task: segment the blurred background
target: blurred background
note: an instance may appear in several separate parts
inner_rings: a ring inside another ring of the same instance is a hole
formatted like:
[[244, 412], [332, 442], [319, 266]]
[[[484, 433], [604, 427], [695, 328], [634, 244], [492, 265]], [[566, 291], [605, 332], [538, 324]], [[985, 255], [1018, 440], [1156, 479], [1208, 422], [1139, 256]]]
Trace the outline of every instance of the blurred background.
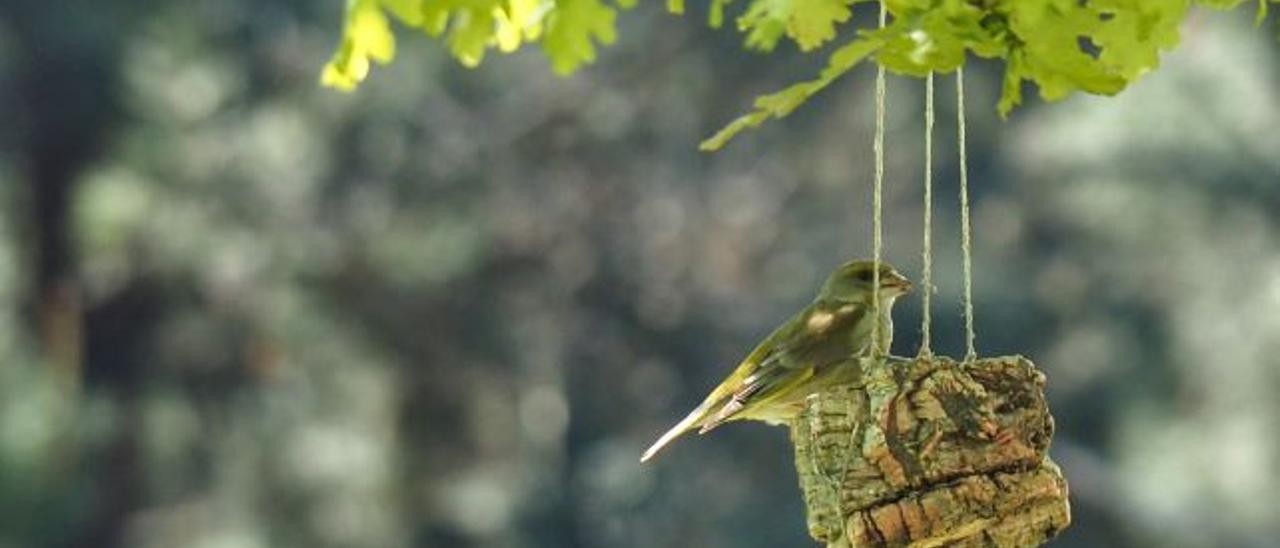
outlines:
[[[698, 153], [696, 143], [748, 107], [753, 97], [814, 73], [821, 62], [785, 46], [772, 57], [742, 53], [735, 33], [704, 29], [702, 12], [676, 19], [650, 2], [620, 17], [620, 42], [573, 78], [555, 78], [537, 51], [491, 57], [477, 70], [462, 69], [426, 38], [403, 33], [399, 58], [350, 96], [318, 88], [316, 76], [339, 36], [341, 1], [18, 1], [0, 8], [0, 547], [751, 547], [810, 546], [785, 429], [743, 423], [676, 445], [644, 468], [636, 461], [643, 447], [696, 403], [762, 336], [805, 303], [835, 264], [870, 253], [871, 69], [865, 66], [786, 120], [742, 136], [719, 154]], [[978, 345], [984, 355], [1025, 354], [1044, 369], [1059, 431], [1052, 450], [1071, 482], [1075, 521], [1054, 546], [1274, 546], [1280, 528], [1280, 67], [1274, 26], [1253, 27], [1250, 12], [1193, 14], [1177, 53], [1119, 98], [1076, 97], [1050, 106], [1034, 101], [1003, 123], [993, 115], [1000, 71], [981, 62], [968, 74]], [[921, 235], [922, 85], [918, 80], [891, 80], [885, 208], [887, 257], [918, 280]], [[962, 354], [953, 85], [941, 78], [938, 104], [935, 350]], [[896, 354], [916, 352], [919, 301], [898, 305]]]

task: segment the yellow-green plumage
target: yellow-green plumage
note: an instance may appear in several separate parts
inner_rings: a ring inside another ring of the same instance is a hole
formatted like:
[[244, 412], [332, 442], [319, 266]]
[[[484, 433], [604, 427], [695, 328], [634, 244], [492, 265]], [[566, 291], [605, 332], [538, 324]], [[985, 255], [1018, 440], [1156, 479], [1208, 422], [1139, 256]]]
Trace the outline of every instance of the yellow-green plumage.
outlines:
[[[779, 327], [755, 348], [722, 383], [711, 392], [698, 407], [661, 437], [644, 454], [641, 460], [646, 461], [674, 439], [693, 429], [704, 433], [727, 421], [749, 419], [775, 423], [785, 422], [802, 412], [808, 396], [830, 385], [851, 379], [856, 372], [848, 370], [847, 358], [868, 353], [875, 322], [879, 322], [880, 348], [887, 352], [892, 339], [891, 309], [895, 299], [910, 290], [910, 281], [882, 262], [878, 274], [873, 261], [851, 261], [843, 265], [830, 275], [813, 302]], [[875, 314], [875, 295], [880, 298], [879, 315]]]

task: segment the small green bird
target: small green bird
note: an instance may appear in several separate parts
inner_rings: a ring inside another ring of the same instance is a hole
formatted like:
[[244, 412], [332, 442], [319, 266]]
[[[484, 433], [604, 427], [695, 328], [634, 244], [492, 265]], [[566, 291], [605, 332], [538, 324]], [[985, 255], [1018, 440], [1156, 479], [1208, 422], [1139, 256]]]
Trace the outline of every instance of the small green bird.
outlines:
[[697, 408], [658, 439], [641, 457], [641, 462], [647, 461], [673, 440], [694, 429], [703, 434], [728, 421], [746, 419], [759, 420], [774, 424], [784, 423], [803, 411], [807, 397], [827, 386], [852, 378], [841, 364], [852, 357], [869, 354], [874, 322], [879, 321], [880, 349], [887, 353], [892, 339], [891, 309], [896, 299], [910, 291], [912, 283], [886, 263], [881, 262], [879, 269], [879, 316], [873, 319], [876, 263], [872, 261], [858, 260], [845, 263], [829, 276], [813, 302], [775, 330], [746, 357], [727, 379], [714, 389]]

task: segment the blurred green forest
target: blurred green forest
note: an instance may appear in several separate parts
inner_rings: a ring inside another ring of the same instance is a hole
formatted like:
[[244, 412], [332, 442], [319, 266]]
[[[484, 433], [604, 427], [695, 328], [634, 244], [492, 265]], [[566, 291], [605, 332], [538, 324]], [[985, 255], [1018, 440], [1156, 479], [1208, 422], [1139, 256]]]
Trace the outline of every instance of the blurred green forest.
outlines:
[[[12, 0], [0, 5], [0, 368], [0, 547], [765, 547], [810, 545], [785, 430], [744, 423], [680, 443], [643, 468], [637, 457], [654, 436], [694, 405], [760, 337], [806, 301], [830, 267], [870, 251], [871, 71], [860, 68], [789, 118], [742, 136], [719, 154], [699, 154], [695, 145], [760, 94], [815, 73], [819, 61], [786, 46], [768, 57], [740, 52], [740, 37], [644, 4], [620, 18], [618, 42], [573, 78], [555, 78], [537, 52], [492, 57], [479, 69], [462, 68], [425, 36], [402, 39], [396, 64], [380, 69], [354, 96], [320, 89], [316, 78], [341, 30], [342, 2]], [[1196, 11], [1164, 65], [1117, 98], [1077, 97], [1048, 106], [1033, 102], [1002, 124], [991, 110], [1001, 85], [998, 67], [979, 64], [968, 71], [978, 344], [983, 355], [1024, 353], [1046, 372], [1058, 429], [1052, 452], [1071, 482], [1075, 522], [1055, 546], [1273, 546], [1280, 531], [1280, 125], [1280, 43], [1243, 10], [1236, 14]], [[920, 267], [922, 85], [917, 79], [890, 79], [886, 257], [917, 279]], [[942, 78], [938, 90], [935, 350], [957, 356], [961, 351], [953, 84]], [[918, 344], [919, 301], [899, 304], [896, 354], [913, 354]]]

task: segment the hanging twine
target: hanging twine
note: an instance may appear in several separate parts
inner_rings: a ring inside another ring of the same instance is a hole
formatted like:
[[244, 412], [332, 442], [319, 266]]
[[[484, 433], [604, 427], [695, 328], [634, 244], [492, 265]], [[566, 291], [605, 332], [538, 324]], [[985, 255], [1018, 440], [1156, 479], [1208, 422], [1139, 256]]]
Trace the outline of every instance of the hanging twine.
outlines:
[[974, 311], [972, 295], [972, 245], [970, 224], [970, 208], [968, 192], [968, 180], [964, 82], [963, 69], [958, 67], [956, 80], [957, 90], [957, 117], [960, 181], [961, 227], [963, 262], [963, 276], [964, 288], [963, 299], [966, 336], [966, 348], [965, 361], [970, 362], [976, 359], [974, 318]]
[[[884, 142], [886, 111], [886, 71], [883, 65], [878, 65], [876, 77], [876, 123], [873, 147], [875, 162], [875, 172], [873, 190], [873, 259], [876, 267], [873, 271], [873, 318], [880, 318], [880, 269], [882, 253], [882, 190], [885, 170], [884, 163]], [[873, 356], [880, 356], [887, 353], [889, 349], [880, 347], [880, 321], [873, 322], [871, 347]], [[882, 29], [887, 22], [887, 11], [883, 2], [880, 2], [879, 24]]]
[[922, 273], [922, 312], [920, 357], [932, 357], [931, 342], [931, 311], [932, 277], [932, 205], [933, 131], [935, 118], [934, 105], [934, 79], [932, 71], [926, 78], [925, 121], [925, 154], [923, 222]]
[[[882, 64], [877, 66], [875, 100], [876, 105], [875, 134], [873, 145], [875, 160], [875, 173], [873, 187], [873, 258], [875, 267], [873, 271], [873, 284], [872, 315], [875, 320], [872, 325], [870, 350], [872, 358], [877, 359], [888, 353], [889, 348], [881, 348], [880, 339], [880, 290], [880, 268], [882, 252], [882, 192], [884, 176], [884, 141], [886, 114], [886, 71]], [[826, 478], [832, 485], [835, 496], [835, 515], [840, 516], [841, 510], [841, 503], [844, 499], [844, 481], [848, 475], [850, 459], [846, 457], [843, 461], [838, 478]], [[847, 407], [845, 413], [850, 426], [849, 439], [846, 451], [850, 451], [857, 446], [857, 428], [852, 427], [856, 421], [857, 411], [854, 407], [853, 398], [846, 398]], [[841, 515], [840, 522], [844, 539], [850, 546], [855, 545], [845, 521]], [[887, 9], [881, 1], [879, 13], [879, 27], [885, 28], [887, 20]]]

